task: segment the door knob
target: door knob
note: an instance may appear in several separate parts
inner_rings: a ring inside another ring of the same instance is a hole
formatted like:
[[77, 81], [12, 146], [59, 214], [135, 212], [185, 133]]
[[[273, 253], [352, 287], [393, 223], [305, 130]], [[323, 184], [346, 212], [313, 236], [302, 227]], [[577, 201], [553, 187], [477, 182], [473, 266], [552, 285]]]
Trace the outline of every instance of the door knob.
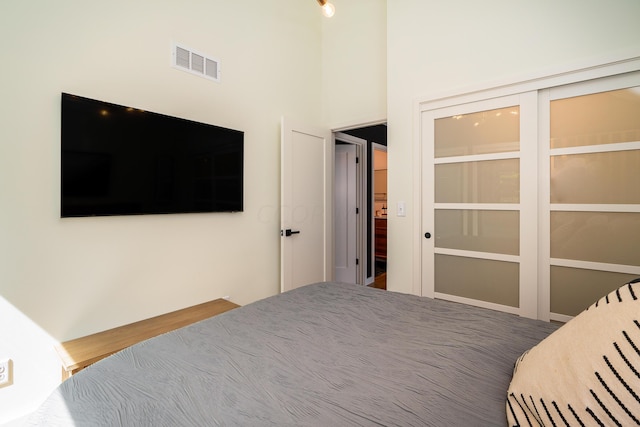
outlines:
[[427, 232], [424, 234], [425, 239], [426, 238], [427, 239], [431, 238], [431, 233]]
[[[288, 237], [294, 234], [300, 234], [300, 232], [301, 231], [297, 230], [286, 229], [284, 232], [284, 236], [287, 237]], [[282, 231], [281, 234], [282, 236]]]

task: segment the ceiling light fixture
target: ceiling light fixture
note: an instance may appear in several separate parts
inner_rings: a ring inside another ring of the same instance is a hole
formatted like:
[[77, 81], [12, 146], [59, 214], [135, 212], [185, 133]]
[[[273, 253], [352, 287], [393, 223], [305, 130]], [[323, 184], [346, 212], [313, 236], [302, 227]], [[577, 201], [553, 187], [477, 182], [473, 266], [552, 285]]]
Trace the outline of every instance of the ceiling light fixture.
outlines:
[[331, 17], [334, 15], [335, 11], [335, 6], [331, 3], [326, 0], [317, 0], [320, 5], [322, 9], [322, 12], [325, 17]]

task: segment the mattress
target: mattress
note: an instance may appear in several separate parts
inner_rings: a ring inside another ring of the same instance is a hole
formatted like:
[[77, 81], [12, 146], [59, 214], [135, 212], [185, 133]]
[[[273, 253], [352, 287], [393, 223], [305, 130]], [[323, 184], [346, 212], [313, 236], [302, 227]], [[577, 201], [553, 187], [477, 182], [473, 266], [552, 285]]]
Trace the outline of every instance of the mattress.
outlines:
[[515, 361], [524, 352], [555, 330], [556, 325], [491, 310], [445, 301], [338, 283], [317, 283], [268, 298], [137, 344], [90, 366], [61, 384], [29, 419], [29, 425], [65, 426], [391, 426], [506, 426], [505, 400]]

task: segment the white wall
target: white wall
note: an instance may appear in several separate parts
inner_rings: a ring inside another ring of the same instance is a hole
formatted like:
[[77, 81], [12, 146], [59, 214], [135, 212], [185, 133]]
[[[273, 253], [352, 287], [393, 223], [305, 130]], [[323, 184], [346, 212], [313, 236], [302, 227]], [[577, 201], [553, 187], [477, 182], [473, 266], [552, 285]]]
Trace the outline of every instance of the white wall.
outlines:
[[[428, 99], [511, 83], [617, 58], [636, 55], [640, 49], [640, 26], [636, 24], [640, 11], [640, 3], [636, 0], [614, 0], [609, 2], [576, 0], [556, 1], [552, 0], [530, 1], [496, 0], [481, 2], [466, 0], [454, 2], [415, 0], [395, 0], [387, 2], [388, 114], [389, 210], [387, 286], [389, 290], [412, 293], [414, 228], [413, 183], [413, 108], [416, 99]], [[407, 216], [399, 219], [395, 214], [396, 201], [407, 201]]]
[[[0, 358], [9, 357], [14, 360], [14, 385], [0, 389], [0, 424], [28, 412], [56, 386], [61, 374], [52, 343], [66, 340], [227, 295], [241, 305], [279, 292], [279, 170], [280, 117], [285, 114], [313, 124], [322, 124], [322, 20], [317, 3], [311, 0], [176, 1], [124, 0], [97, 3], [80, 0], [57, 1], [3, 2], [0, 6], [0, 45], [3, 57], [0, 114]], [[245, 131], [245, 212], [237, 213], [59, 219], [60, 179], [60, 95], [62, 91]], [[170, 67], [170, 45], [172, 41], [221, 59], [222, 81], [217, 84]]]
[[[99, 4], [77, 0], [5, 2], [0, 5], [0, 45], [3, 56], [0, 113], [0, 356], [14, 359], [15, 384], [0, 390], [0, 423], [23, 414], [51, 390], [59, 373], [47, 368], [57, 363], [50, 349], [50, 344], [225, 295], [242, 304], [277, 293], [279, 278], [279, 119], [282, 114], [335, 128], [389, 117], [389, 241], [388, 289], [411, 293], [413, 224], [412, 119], [414, 100], [487, 87], [559, 70], [638, 48], [640, 4], [637, 0], [489, 1], [462, 0], [454, 3], [418, 0], [334, 0], [338, 13], [330, 21], [321, 19], [315, 0], [180, 1], [120, 0]], [[68, 219], [59, 219], [59, 95], [63, 91], [243, 130], [246, 144], [245, 213], [221, 214]], [[215, 84], [169, 67], [169, 47], [172, 40], [222, 59], [222, 83]], [[394, 207], [397, 200], [407, 201], [407, 217], [397, 218]]]
[[336, 6], [336, 14], [330, 19], [322, 20], [323, 42], [322, 56], [323, 66], [323, 119], [333, 129], [384, 121], [386, 120], [387, 97], [386, 86], [387, 73], [386, 52], [386, 0], [330, 0]]

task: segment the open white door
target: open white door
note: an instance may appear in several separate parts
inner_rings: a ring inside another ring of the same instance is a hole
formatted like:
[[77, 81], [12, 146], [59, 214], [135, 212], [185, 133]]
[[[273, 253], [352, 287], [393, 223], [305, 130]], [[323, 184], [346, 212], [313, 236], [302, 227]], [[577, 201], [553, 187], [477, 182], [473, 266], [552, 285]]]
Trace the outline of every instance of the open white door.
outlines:
[[330, 131], [297, 123], [287, 118], [282, 118], [281, 131], [281, 291], [284, 292], [310, 283], [333, 280], [333, 227], [332, 223], [333, 201], [333, 145]]
[[333, 224], [335, 281], [346, 283], [366, 284], [367, 278], [366, 274], [368, 263], [366, 250], [367, 246], [367, 215], [371, 213], [371, 208], [367, 206], [366, 190], [368, 181], [366, 167], [368, 163], [367, 140], [344, 133], [338, 132], [333, 135], [335, 151], [334, 175], [334, 185], [335, 191]]

